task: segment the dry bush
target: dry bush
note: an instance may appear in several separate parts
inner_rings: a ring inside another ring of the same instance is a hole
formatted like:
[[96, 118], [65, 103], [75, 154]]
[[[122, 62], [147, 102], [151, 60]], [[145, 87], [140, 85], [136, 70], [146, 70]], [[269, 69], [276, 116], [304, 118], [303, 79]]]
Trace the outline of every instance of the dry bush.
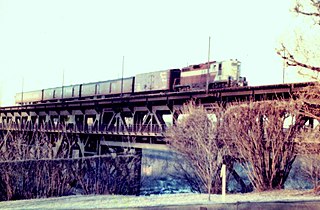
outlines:
[[301, 90], [295, 94], [295, 95], [297, 99], [303, 106], [301, 110], [302, 111], [301, 114], [314, 119], [320, 120], [320, 82], [313, 84], [306, 87]]
[[271, 101], [251, 102], [232, 105], [228, 107], [224, 115], [223, 121], [225, 130], [225, 141], [232, 156], [238, 157], [240, 164], [242, 165], [255, 189], [260, 191], [283, 188], [291, 168], [296, 156], [295, 151], [295, 139], [305, 122], [305, 118], [296, 111], [301, 109], [301, 105], [292, 100], [288, 101], [280, 101]]
[[[0, 200], [23, 199], [69, 195], [74, 193], [70, 191], [80, 190], [82, 194], [107, 194], [111, 193], [124, 194], [138, 194], [140, 189], [141, 154], [126, 154], [114, 157], [109, 156], [105, 157], [97, 157], [89, 158], [83, 157], [85, 147], [88, 141], [80, 141], [75, 135], [64, 133], [53, 134], [37, 131], [34, 132], [12, 131], [1, 132], [0, 139]], [[80, 158], [72, 158], [72, 148], [80, 149]]]
[[320, 193], [320, 162], [319, 155], [313, 154], [309, 154], [307, 155], [303, 155], [301, 159], [301, 167], [304, 173], [305, 177], [312, 182], [314, 191], [317, 195], [318, 194]]
[[[180, 113], [186, 115], [183, 119], [170, 128], [167, 134], [167, 141], [170, 146], [184, 157], [188, 161], [194, 172], [201, 182], [204, 187], [205, 191], [209, 193], [209, 200], [210, 198], [210, 193], [217, 193], [221, 191], [220, 169], [223, 162], [223, 156], [227, 153], [219, 137], [220, 127], [220, 114], [221, 108], [217, 106], [213, 107], [213, 112], [209, 112], [201, 105], [197, 106], [193, 101], [183, 107]], [[210, 114], [214, 114], [216, 119], [210, 119]]]
[[182, 154], [175, 153], [174, 156], [175, 160], [175, 164], [173, 165], [174, 171], [175, 172], [170, 174], [170, 176], [176, 180], [178, 180], [190, 188], [191, 191], [194, 192], [200, 193], [207, 192], [207, 188], [206, 187], [203, 183], [200, 177], [196, 174], [196, 169], [190, 161], [191, 160], [186, 160], [185, 155], [180, 155]]
[[134, 195], [139, 194], [140, 184], [140, 169], [141, 155], [128, 154], [114, 157], [110, 155], [106, 156], [91, 157], [68, 159], [70, 158], [60, 159], [49, 159], [0, 162], [0, 186], [2, 186], [0, 193], [0, 200], [32, 199], [33, 198], [54, 197], [74, 194], [80, 191], [81, 194], [125, 194]]
[[302, 105], [301, 114], [302, 114], [310, 118], [311, 120], [308, 128], [304, 129], [303, 131], [297, 140], [300, 142], [299, 147], [298, 153], [303, 157], [303, 162], [302, 166], [309, 178], [313, 181], [315, 189], [316, 189], [318, 185], [316, 179], [319, 168], [320, 160], [319, 152], [320, 136], [319, 132], [320, 126], [316, 125], [314, 126], [315, 122], [320, 122], [320, 83], [315, 83], [315, 84], [308, 86], [304, 88], [300, 91], [295, 94], [296, 98]]
[[70, 156], [72, 148], [76, 143], [76, 140], [69, 136], [65, 133], [54, 134], [50, 134], [40, 131], [29, 132], [25, 131], [11, 131], [10, 130], [1, 133], [0, 138], [0, 161], [28, 160], [33, 159], [45, 159], [66, 158]]
[[310, 126], [305, 128], [301, 133], [297, 140], [299, 143], [298, 149], [298, 153], [301, 158], [301, 167], [303, 171], [306, 176], [312, 183], [314, 188], [314, 192], [319, 195], [320, 191], [320, 125], [315, 126], [314, 128], [312, 124]]
[[[310, 118], [311, 122], [308, 127], [303, 130], [297, 140], [300, 142], [298, 152], [303, 158], [302, 161], [302, 167], [308, 177], [313, 183], [314, 188], [315, 192], [319, 193], [320, 189], [319, 185], [320, 173], [320, 124], [320, 83], [317, 83], [304, 88], [296, 94], [297, 99], [303, 106], [300, 113]], [[315, 123], [318, 122], [318, 124]]]

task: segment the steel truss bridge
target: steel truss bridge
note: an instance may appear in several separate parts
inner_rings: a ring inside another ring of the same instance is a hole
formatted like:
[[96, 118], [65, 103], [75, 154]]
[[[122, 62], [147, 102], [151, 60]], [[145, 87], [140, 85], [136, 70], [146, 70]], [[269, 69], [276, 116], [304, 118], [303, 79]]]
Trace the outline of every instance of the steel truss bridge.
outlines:
[[295, 92], [313, 83], [293, 83], [291, 84], [284, 84], [260, 86], [252, 86], [210, 90], [209, 92], [203, 91], [176, 92], [166, 93], [162, 92], [154, 93], [147, 93], [136, 95], [120, 95], [116, 97], [86, 98], [87, 99], [72, 100], [64, 99], [56, 102], [32, 104], [20, 106], [0, 107], [0, 131], [2, 135], [7, 132], [23, 132], [27, 133], [42, 132], [52, 135], [61, 135], [72, 136], [78, 141], [85, 142], [84, 147], [86, 155], [90, 155], [101, 154], [105, 147], [116, 147], [153, 148], [165, 148], [164, 142], [166, 128], [169, 126], [167, 119], [173, 124], [178, 117], [180, 110], [183, 104], [191, 100], [195, 100], [208, 107], [215, 102], [226, 103], [235, 101], [256, 100], [275, 100], [288, 98]]

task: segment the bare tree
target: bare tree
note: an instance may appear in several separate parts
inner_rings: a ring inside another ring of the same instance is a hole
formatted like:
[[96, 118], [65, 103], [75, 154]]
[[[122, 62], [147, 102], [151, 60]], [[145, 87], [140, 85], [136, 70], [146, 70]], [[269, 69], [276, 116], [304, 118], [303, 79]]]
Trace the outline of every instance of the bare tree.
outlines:
[[295, 139], [305, 122], [305, 118], [296, 111], [300, 109], [300, 104], [292, 100], [288, 101], [279, 101], [271, 101], [251, 102], [233, 105], [228, 107], [224, 116], [223, 120], [225, 131], [225, 141], [232, 156], [238, 157], [240, 163], [246, 172], [254, 188], [259, 191], [283, 188], [291, 168], [296, 156], [295, 151]]
[[[197, 176], [201, 181], [202, 185], [205, 186], [205, 190], [209, 193], [209, 201], [210, 199], [210, 193], [216, 193], [221, 191], [221, 183], [219, 175], [223, 161], [223, 157], [226, 153], [223, 143], [219, 138], [220, 126], [220, 112], [221, 108], [217, 107], [213, 107], [214, 112], [209, 112], [202, 105], [197, 106], [193, 101], [188, 104], [183, 106], [181, 112], [185, 117], [169, 129], [167, 139], [168, 144], [175, 150], [184, 156], [193, 168]], [[210, 114], [215, 117], [210, 118]]]
[[301, 157], [301, 166], [303, 170], [307, 176], [313, 183], [315, 193], [319, 193], [320, 191], [320, 136], [320, 83], [310, 86], [304, 88], [296, 94], [297, 98], [303, 104], [303, 108], [300, 113], [308, 117], [309, 117], [309, 124], [301, 133], [298, 139], [299, 144], [298, 153]]
[[[319, 0], [296, 0], [294, 9], [293, 10], [296, 14], [306, 22], [310, 21], [311, 30], [308, 31], [304, 30], [295, 41], [295, 49], [290, 48], [290, 43], [282, 43], [282, 47], [277, 52], [285, 61], [287, 65], [296, 67], [305, 71], [307, 75], [319, 82], [320, 78], [319, 42], [320, 33], [319, 35], [320, 17], [320, 4]], [[318, 186], [319, 166], [320, 160], [319, 151], [314, 151], [310, 149], [317, 149], [319, 144], [319, 127], [313, 128], [314, 121], [316, 120], [320, 121], [320, 83], [306, 87], [297, 93], [296, 96], [302, 105], [300, 114], [308, 117], [311, 123], [310, 128], [304, 130], [297, 140], [302, 142], [299, 145], [298, 152], [302, 157], [302, 167], [313, 181], [315, 191], [319, 191]]]
[[[300, 18], [305, 18], [305, 20], [310, 20], [310, 25], [312, 28], [311, 30], [305, 29], [302, 33], [298, 33], [294, 43], [282, 43], [281, 48], [277, 50], [277, 54], [279, 54], [285, 61], [288, 66], [292, 66], [297, 67], [300, 69], [299, 73], [302, 74], [307, 75], [316, 80], [320, 79], [319, 75], [320, 71], [319, 50], [319, 32], [320, 20], [320, 2], [317, 0], [296, 0], [293, 10]], [[312, 20], [313, 22], [314, 25], [312, 25]], [[306, 70], [308, 71], [301, 71]]]

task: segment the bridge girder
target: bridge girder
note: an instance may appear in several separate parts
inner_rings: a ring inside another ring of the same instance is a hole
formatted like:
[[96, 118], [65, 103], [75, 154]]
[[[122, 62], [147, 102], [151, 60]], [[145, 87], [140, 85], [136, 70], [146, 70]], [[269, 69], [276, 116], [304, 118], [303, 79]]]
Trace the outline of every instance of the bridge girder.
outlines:
[[[298, 83], [296, 84], [287, 84], [263, 86], [230, 88], [226, 89], [212, 90], [207, 93], [204, 91], [180, 92], [151, 94], [144, 94], [129, 96], [121, 96], [109, 98], [105, 97], [86, 100], [68, 100], [57, 102], [8, 107], [0, 107], [0, 130], [7, 130], [6, 129], [31, 131], [36, 130], [40, 130], [44, 132], [62, 132], [71, 133], [77, 135], [100, 135], [105, 139], [115, 141], [129, 140], [135, 142], [143, 142], [164, 143], [164, 133], [167, 126], [164, 115], [171, 115], [171, 122], [175, 123], [179, 115], [179, 111], [184, 103], [192, 99], [206, 106], [210, 106], [213, 102], [226, 103], [234, 101], [257, 100], [288, 98], [296, 91], [310, 84], [308, 83]], [[8, 127], [9, 120], [13, 124]]]

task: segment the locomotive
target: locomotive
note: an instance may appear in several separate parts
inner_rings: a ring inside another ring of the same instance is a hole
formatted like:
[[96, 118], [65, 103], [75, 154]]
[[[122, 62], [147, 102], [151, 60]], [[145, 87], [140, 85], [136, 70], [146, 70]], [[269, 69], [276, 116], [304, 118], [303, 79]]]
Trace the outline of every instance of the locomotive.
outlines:
[[237, 60], [227, 60], [219, 62], [213, 61], [200, 64], [190, 65], [181, 69], [171, 69], [159, 71], [138, 74], [132, 77], [123, 78], [111, 80], [64, 86], [39, 90], [26, 92], [21, 92], [16, 94], [15, 99], [16, 104], [22, 105], [27, 104], [31, 104], [80, 99], [85, 99], [104, 98], [113, 96], [138, 94], [143, 93], [170, 92], [181, 91], [187, 91], [211, 89], [223, 88], [241, 86], [247, 86], [248, 84], [245, 77], [240, 77], [241, 62]]

